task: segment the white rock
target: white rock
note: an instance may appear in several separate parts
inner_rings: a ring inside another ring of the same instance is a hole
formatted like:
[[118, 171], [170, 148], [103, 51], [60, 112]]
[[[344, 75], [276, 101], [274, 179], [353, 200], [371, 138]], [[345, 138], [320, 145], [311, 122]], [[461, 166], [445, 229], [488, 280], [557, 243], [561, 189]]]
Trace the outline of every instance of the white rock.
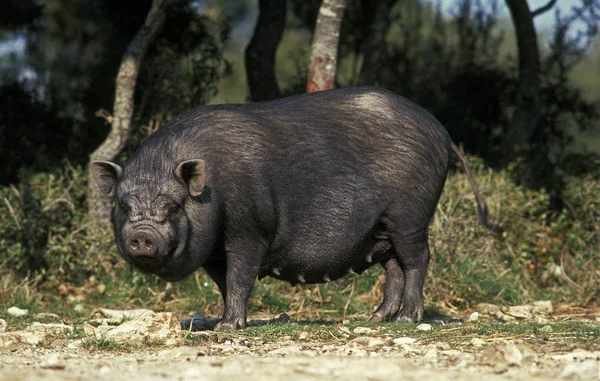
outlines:
[[35, 319], [44, 320], [51, 320], [62, 321], [62, 319], [59, 315], [52, 313], [39, 313], [34, 316]]
[[300, 331], [299, 338], [301, 340], [306, 340], [309, 336], [308, 332], [304, 331], [302, 331], [301, 333]]
[[45, 339], [45, 335], [38, 333], [22, 331], [17, 331], [15, 332], [8, 332], [0, 333], [0, 347], [6, 346], [10, 346], [16, 344], [20, 344], [37, 345]]
[[66, 366], [65, 362], [63, 358], [59, 357], [59, 355], [55, 353], [50, 353], [42, 359], [40, 363], [40, 367], [43, 369], [64, 369]]
[[396, 345], [404, 345], [416, 343], [417, 339], [409, 337], [401, 337], [394, 339], [393, 342]]
[[425, 353], [423, 357], [426, 359], [430, 360], [434, 360], [437, 359], [437, 351], [435, 348], [431, 348]]
[[512, 344], [508, 344], [502, 348], [505, 358], [509, 366], [521, 366], [523, 359], [523, 354], [516, 345]]
[[559, 361], [574, 361], [579, 362], [585, 360], [593, 360], [600, 361], [600, 351], [591, 352], [580, 349], [575, 350], [566, 354], [552, 356], [552, 359]]
[[358, 346], [374, 347], [383, 345], [387, 342], [383, 339], [379, 338], [374, 338], [363, 336], [354, 339], [350, 341], [347, 345], [347, 346], [351, 348], [355, 348]]
[[84, 344], [84, 340], [82, 339], [77, 339], [79, 340], [75, 340], [68, 343], [67, 348], [73, 349], [77, 349], [82, 348]]
[[478, 312], [474, 312], [472, 313], [471, 313], [466, 321], [469, 322], [474, 322], [479, 320], [479, 316], [480, 316]]
[[[173, 345], [182, 342], [181, 327], [176, 317], [171, 313], [156, 313], [152, 312], [143, 314], [138, 318], [120, 325], [113, 329], [111, 329], [105, 333], [105, 337], [111, 341], [120, 342], [129, 342], [142, 343], [146, 341], [155, 341], [163, 343], [165, 345]], [[96, 336], [100, 330], [99, 327], [96, 330]]]
[[547, 300], [545, 301], [537, 301], [532, 303], [533, 306], [532, 313], [537, 315], [538, 314], [552, 314], [553, 310], [553, 306], [551, 301]]
[[471, 345], [479, 347], [479, 346], [483, 346], [486, 342], [483, 340], [479, 338], [474, 338], [470, 340]]
[[503, 308], [502, 311], [504, 314], [508, 315], [517, 319], [531, 319], [533, 315], [532, 316], [533, 306], [531, 305], [520, 305], [518, 306], [512, 306], [507, 308]]
[[535, 322], [539, 324], [548, 324], [550, 321], [544, 317], [536, 316], [534, 319]]
[[429, 324], [424, 323], [417, 326], [416, 329], [422, 331], [430, 331], [432, 330], [432, 326]]
[[594, 380], [594, 377], [598, 377], [599, 368], [598, 361], [592, 360], [586, 360], [586, 361], [574, 363], [569, 363], [566, 365], [558, 379], [565, 380], [582, 380], [580, 381]]
[[496, 366], [500, 369], [505, 369], [512, 366], [518, 367], [521, 366], [524, 358], [523, 354], [515, 344], [508, 344], [504, 345], [500, 345], [493, 347], [487, 347], [480, 352], [480, 361], [482, 364]]
[[8, 326], [8, 324], [4, 319], [0, 319], [0, 333], [5, 332]]
[[13, 316], [15, 316], [19, 317], [28, 315], [28, 310], [26, 309], [22, 309], [15, 306], [8, 308], [7, 313]]
[[58, 323], [47, 323], [33, 322], [32, 324], [25, 328], [25, 330], [33, 332], [42, 332], [52, 334], [56, 334], [61, 335], [59, 334], [69, 333], [73, 331], [75, 327], [64, 324]]
[[546, 325], [541, 328], [540, 329], [539, 331], [543, 333], [549, 333], [553, 332], [553, 330], [551, 326], [550, 325]]
[[363, 334], [367, 334], [367, 335], [372, 333], [372, 329], [365, 327], [358, 327], [353, 330], [353, 333], [359, 335]]
[[86, 310], [85, 306], [82, 304], [76, 304], [73, 308], [74, 311], [77, 312], [85, 312]]

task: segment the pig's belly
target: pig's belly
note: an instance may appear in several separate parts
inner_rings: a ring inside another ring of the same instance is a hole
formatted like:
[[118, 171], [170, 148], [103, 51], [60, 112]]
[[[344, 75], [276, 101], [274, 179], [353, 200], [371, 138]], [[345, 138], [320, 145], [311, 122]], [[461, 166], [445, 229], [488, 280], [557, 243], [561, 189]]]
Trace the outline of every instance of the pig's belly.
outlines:
[[272, 252], [267, 255], [258, 278], [268, 276], [287, 281], [293, 284], [302, 283], [323, 283], [335, 280], [349, 274], [360, 273], [375, 264], [386, 261], [394, 255], [390, 241], [369, 239], [357, 246], [352, 246], [335, 249], [330, 245], [306, 245], [304, 249], [296, 248], [291, 248], [287, 251]]

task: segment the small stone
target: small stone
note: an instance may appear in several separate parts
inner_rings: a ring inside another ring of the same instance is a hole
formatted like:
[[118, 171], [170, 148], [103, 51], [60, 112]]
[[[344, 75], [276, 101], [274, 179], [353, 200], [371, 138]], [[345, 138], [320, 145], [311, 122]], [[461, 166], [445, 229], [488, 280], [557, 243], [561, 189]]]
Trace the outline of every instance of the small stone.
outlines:
[[74, 349], [78, 349], [83, 347], [84, 345], [84, 340], [82, 339], [77, 339], [79, 340], [70, 341], [72, 342], [68, 343], [67, 348]]
[[508, 366], [522, 366], [523, 355], [517, 346], [513, 344], [508, 344], [501, 348], [502, 351], [507, 362]]
[[105, 365], [106, 366], [102, 366], [99, 370], [99, 373], [103, 375], [105, 375], [109, 373], [111, 372], [109, 371], [111, 371], [109, 367]]
[[77, 312], [82, 313], [80, 312], [85, 312], [85, 306], [82, 304], [76, 304], [73, 308], [74, 311]]
[[62, 321], [62, 319], [59, 315], [52, 313], [39, 313], [35, 315], [34, 318], [38, 320], [47, 320]]
[[553, 330], [551, 326], [550, 325], [546, 325], [539, 329], [541, 330], [538, 330], [542, 333], [549, 333], [553, 332]]
[[551, 301], [547, 300], [545, 301], [537, 301], [532, 303], [533, 307], [532, 312], [535, 315], [544, 314], [542, 315], [552, 314], [553, 312], [553, 306]]
[[400, 337], [395, 339], [394, 338], [393, 343], [396, 345], [406, 345], [415, 343], [417, 340], [417, 339], [409, 337]]
[[580, 362], [586, 360], [591, 360], [600, 361], [600, 351], [592, 352], [581, 349], [577, 349], [567, 354], [556, 355], [552, 356], [552, 359], [558, 361], [571, 361]]
[[99, 294], [104, 294], [104, 293], [106, 290], [106, 285], [103, 283], [101, 283], [97, 285], [96, 290]]
[[0, 333], [5, 332], [8, 326], [8, 324], [4, 319], [0, 319]]
[[386, 343], [386, 340], [379, 338], [369, 338], [368, 343], [367, 341], [367, 346], [370, 347], [382, 346], [383, 345]]
[[435, 348], [431, 348], [425, 353], [423, 357], [426, 359], [432, 360], [436, 360], [438, 356], [437, 355], [437, 351]]
[[558, 379], [567, 380], [592, 380], [596, 377], [598, 377], [598, 362], [591, 360], [588, 360], [577, 363], [567, 363], [561, 374]]
[[480, 303], [476, 306], [476, 310], [482, 314], [491, 315], [493, 316], [496, 312], [500, 311], [500, 307], [496, 305], [487, 303]]
[[429, 324], [424, 323], [417, 326], [416, 329], [422, 331], [430, 331], [432, 330], [432, 326]]
[[63, 369], [67, 366], [66, 365], [63, 359], [59, 357], [56, 353], [50, 353], [41, 360], [40, 367], [43, 369], [56, 369], [58, 370]]
[[505, 314], [501, 311], [497, 310], [493, 315], [497, 320], [504, 322], [512, 322], [516, 320], [516, 318], [510, 315]]
[[495, 366], [495, 373], [500, 373], [506, 371], [510, 367], [518, 367], [522, 365], [524, 356], [517, 346], [513, 344], [506, 344], [493, 347], [487, 347], [480, 352], [480, 362], [485, 365]]
[[301, 340], [306, 340], [309, 336], [308, 332], [304, 331], [300, 332], [298, 339], [299, 338]]
[[347, 345], [350, 348], [355, 348], [358, 346], [374, 347], [383, 345], [387, 342], [383, 339], [379, 338], [373, 338], [364, 336], [360, 336], [350, 341]]
[[479, 338], [474, 338], [470, 340], [471, 345], [472, 345], [477, 347], [482, 346], [486, 343], [485, 341]]
[[479, 318], [480, 314], [477, 312], [472, 312], [468, 317], [465, 322], [475, 322], [479, 320]]
[[83, 330], [86, 336], [90, 336], [95, 337], [96, 335], [96, 328], [93, 326], [89, 324], [84, 324], [83, 326]]
[[8, 308], [7, 313], [13, 316], [19, 317], [24, 316], [25, 316], [28, 314], [28, 310], [26, 309], [22, 309], [15, 306]]
[[367, 334], [367, 335], [372, 333], [372, 329], [365, 327], [358, 327], [353, 330], [354, 335], [355, 334], [358, 335]]
[[533, 306], [529, 305], [520, 305], [518, 306], [512, 306], [507, 308], [503, 308], [502, 311], [505, 314], [513, 317], [517, 319], [521, 319], [523, 320], [527, 319], [531, 319], [532, 317]]

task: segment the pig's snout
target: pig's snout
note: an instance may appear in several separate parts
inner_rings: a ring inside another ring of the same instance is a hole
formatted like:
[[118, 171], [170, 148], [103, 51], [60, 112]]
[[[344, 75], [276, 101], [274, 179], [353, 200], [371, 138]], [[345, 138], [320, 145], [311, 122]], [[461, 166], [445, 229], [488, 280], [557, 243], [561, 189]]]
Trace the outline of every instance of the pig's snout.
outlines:
[[157, 253], [157, 247], [158, 247], [156, 239], [149, 233], [144, 231], [140, 231], [135, 233], [127, 240], [126, 244], [128, 253], [134, 258], [145, 257], [154, 257]]

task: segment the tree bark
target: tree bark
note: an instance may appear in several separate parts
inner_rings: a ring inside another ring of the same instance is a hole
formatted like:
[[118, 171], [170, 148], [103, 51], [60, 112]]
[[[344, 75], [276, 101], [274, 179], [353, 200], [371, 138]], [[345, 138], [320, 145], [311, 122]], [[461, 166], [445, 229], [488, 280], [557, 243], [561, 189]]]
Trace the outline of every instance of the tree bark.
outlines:
[[255, 28], [253, 36], [245, 51], [245, 60], [247, 80], [251, 97], [254, 102], [276, 99], [281, 97], [275, 74], [275, 57], [277, 48], [281, 40], [284, 30], [287, 12], [287, 0], [259, 0], [260, 13]]
[[530, 11], [527, 0], [506, 0], [511, 16], [515, 30], [517, 39], [519, 63], [519, 80], [516, 107], [507, 134], [503, 143], [503, 152], [505, 160], [511, 160], [513, 155], [521, 153], [530, 148], [531, 139], [535, 133], [540, 116], [540, 57], [536, 31], [533, 20], [534, 14]]
[[366, 85], [375, 85], [379, 78], [385, 60], [386, 52], [386, 35], [389, 24], [388, 16], [392, 5], [394, 4], [396, 0], [373, 0], [363, 1], [364, 6], [367, 10], [370, 21], [366, 37], [363, 54], [363, 61], [359, 78], [359, 84], [363, 86]]
[[346, 0], [323, 0], [320, 9], [317, 19], [312, 45], [312, 50], [309, 67], [307, 82], [307, 92], [312, 92], [330, 89], [334, 88], [334, 81], [337, 65], [337, 58], [340, 29], [346, 4]]
[[[148, 47], [162, 27], [165, 17], [165, 10], [171, 0], [153, 0], [152, 6], [142, 26], [128, 46], [124, 54], [116, 79], [116, 89], [113, 110], [113, 116], [109, 120], [111, 124], [111, 130], [104, 142], [90, 155], [90, 161], [97, 160], [105, 160], [114, 161], [121, 152], [127, 143], [131, 134], [132, 127], [131, 122], [134, 105], [134, 95], [136, 83], [142, 61]], [[88, 167], [88, 209], [89, 231], [106, 228], [110, 223], [110, 201], [100, 191]]]

